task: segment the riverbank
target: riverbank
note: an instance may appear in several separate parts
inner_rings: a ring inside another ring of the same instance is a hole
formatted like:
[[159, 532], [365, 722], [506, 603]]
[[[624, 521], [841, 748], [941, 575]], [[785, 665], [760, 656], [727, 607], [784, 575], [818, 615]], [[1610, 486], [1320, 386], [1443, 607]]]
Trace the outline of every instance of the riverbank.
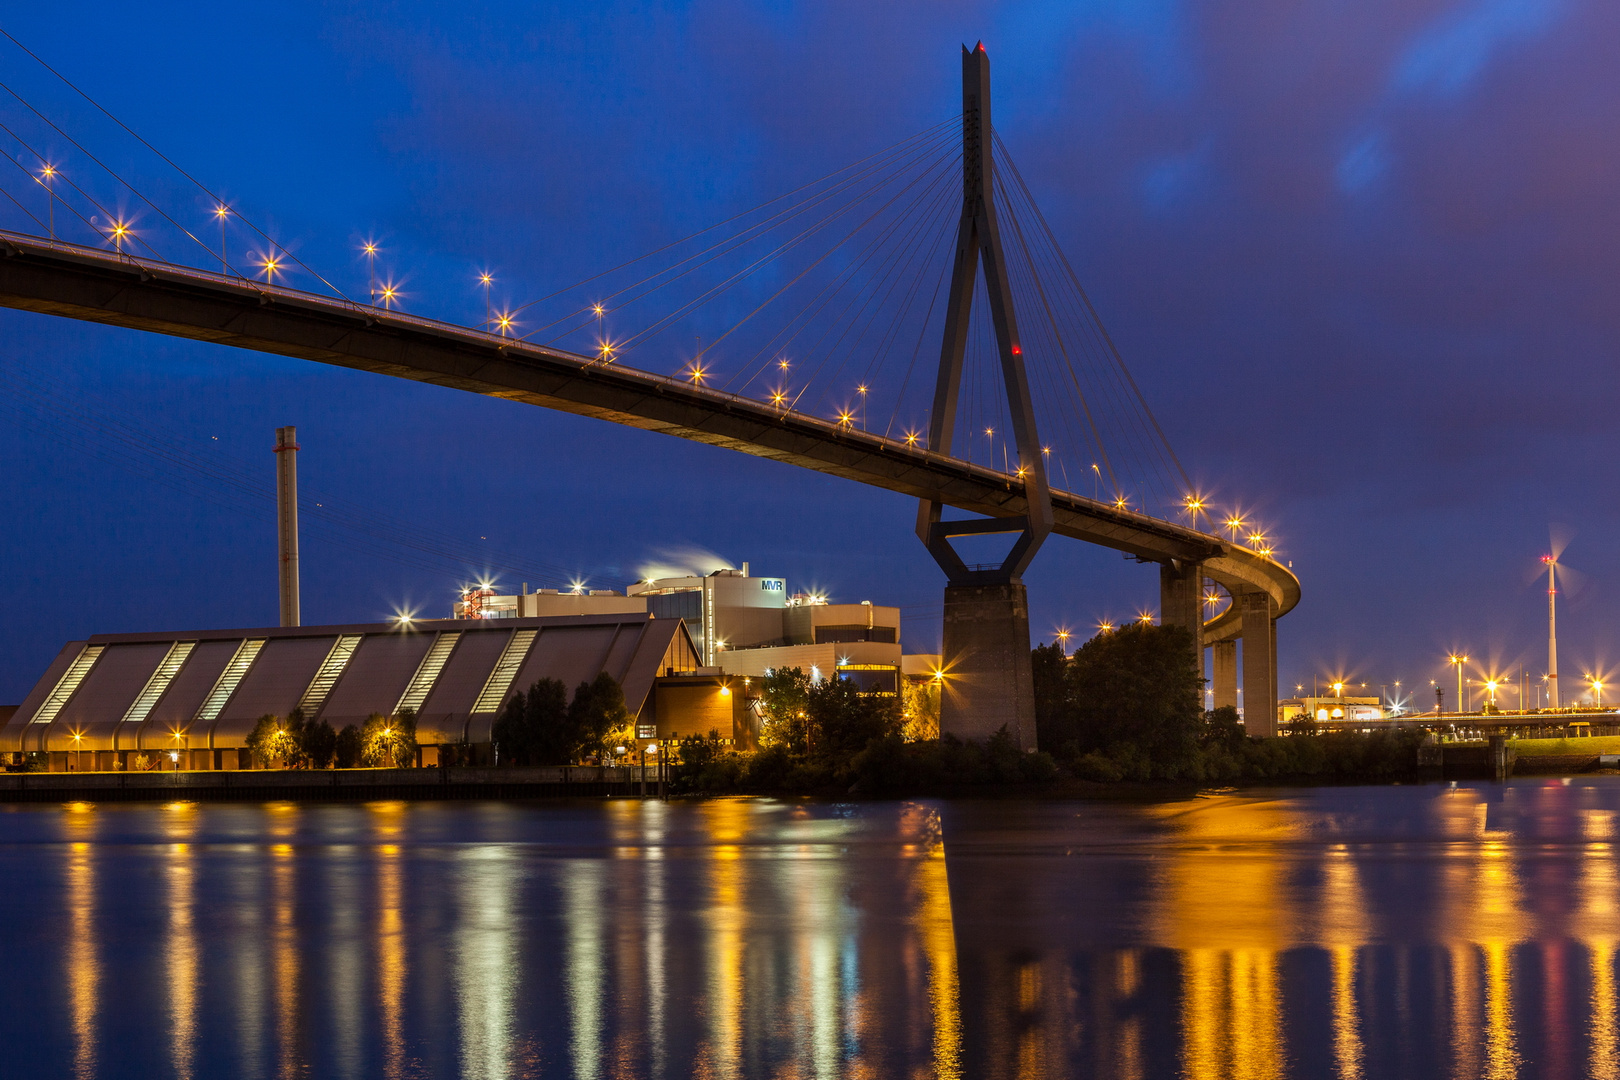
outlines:
[[656, 794], [656, 771], [649, 767], [644, 786], [640, 767], [464, 767], [379, 769], [178, 771], [162, 772], [41, 772], [0, 774], [0, 802], [121, 801], [365, 801], [387, 799], [485, 799]]

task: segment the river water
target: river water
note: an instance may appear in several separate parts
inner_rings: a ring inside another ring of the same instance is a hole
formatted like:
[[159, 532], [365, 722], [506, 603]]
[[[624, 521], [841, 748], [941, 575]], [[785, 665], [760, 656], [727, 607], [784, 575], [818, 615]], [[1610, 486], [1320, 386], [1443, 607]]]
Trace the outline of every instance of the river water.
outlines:
[[1472, 785], [1253, 790], [1158, 802], [998, 801], [801, 802], [752, 799], [676, 802], [70, 805], [0, 807], [0, 1075], [23, 1077], [1068, 1077], [1619, 1077], [1620, 777]]

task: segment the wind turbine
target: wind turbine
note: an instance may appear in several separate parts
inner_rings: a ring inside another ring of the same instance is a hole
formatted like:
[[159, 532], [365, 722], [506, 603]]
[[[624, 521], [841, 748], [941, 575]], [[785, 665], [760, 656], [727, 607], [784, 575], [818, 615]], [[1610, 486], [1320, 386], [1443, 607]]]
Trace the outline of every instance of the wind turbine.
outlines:
[[1560, 704], [1557, 675], [1556, 604], [1558, 578], [1561, 573], [1567, 585], [1575, 585], [1574, 572], [1560, 563], [1560, 558], [1568, 543], [1569, 537], [1555, 526], [1550, 535], [1551, 545], [1549, 553], [1540, 559], [1547, 569], [1549, 634], [1548, 641], [1548, 670], [1546, 679], [1548, 690], [1548, 707], [1558, 708]]

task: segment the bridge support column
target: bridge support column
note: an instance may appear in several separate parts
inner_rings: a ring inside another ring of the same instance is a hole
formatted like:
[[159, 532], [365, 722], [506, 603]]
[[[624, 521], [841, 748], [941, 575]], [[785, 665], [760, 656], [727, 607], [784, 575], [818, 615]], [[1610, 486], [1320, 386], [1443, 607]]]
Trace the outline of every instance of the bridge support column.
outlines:
[[1270, 596], [1263, 592], [1240, 593], [1243, 647], [1243, 708], [1246, 733], [1252, 737], [1271, 737], [1277, 733], [1277, 705], [1275, 639], [1275, 624]]
[[1160, 625], [1182, 627], [1190, 633], [1192, 640], [1192, 658], [1202, 675], [1202, 574], [1198, 564], [1178, 561], [1160, 563]]
[[1226, 640], [1214, 643], [1212, 647], [1213, 708], [1231, 707], [1235, 708], [1237, 704], [1237, 640]]
[[1020, 748], [1026, 751], [1036, 750], [1031, 652], [1026, 588], [1021, 582], [985, 585], [953, 585], [945, 588], [942, 667], [945, 673], [941, 700], [940, 731], [964, 740], [985, 741], [1004, 726]]

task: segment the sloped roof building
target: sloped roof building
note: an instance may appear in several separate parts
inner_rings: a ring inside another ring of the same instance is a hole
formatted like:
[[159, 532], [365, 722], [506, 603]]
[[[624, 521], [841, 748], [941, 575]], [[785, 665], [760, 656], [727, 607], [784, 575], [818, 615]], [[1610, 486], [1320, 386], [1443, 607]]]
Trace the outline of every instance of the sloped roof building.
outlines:
[[699, 673], [698, 655], [681, 620], [628, 613], [496, 620], [469, 620], [105, 635], [68, 643], [0, 731], [0, 753], [96, 753], [96, 767], [115, 767], [100, 755], [183, 751], [193, 768], [237, 767], [239, 751], [261, 715], [288, 716], [295, 708], [338, 729], [377, 713], [390, 717], [410, 708], [417, 714], [417, 740], [422, 746], [489, 743], [492, 724], [510, 695], [544, 678], [558, 678], [571, 688], [606, 671], [621, 684], [629, 713], [644, 725], [653, 717], [658, 679]]

